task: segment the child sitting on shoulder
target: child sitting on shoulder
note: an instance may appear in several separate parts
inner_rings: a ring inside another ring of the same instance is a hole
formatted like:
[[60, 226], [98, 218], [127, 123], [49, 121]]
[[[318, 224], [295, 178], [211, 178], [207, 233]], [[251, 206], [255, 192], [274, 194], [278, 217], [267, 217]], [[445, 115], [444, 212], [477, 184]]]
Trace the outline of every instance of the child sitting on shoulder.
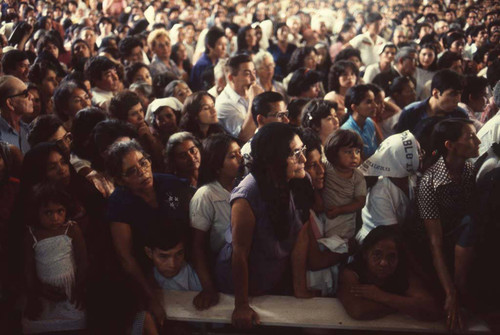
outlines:
[[152, 260], [154, 267], [154, 278], [159, 287], [165, 290], [188, 291], [201, 291], [202, 288], [198, 277], [195, 271], [185, 260], [185, 238], [180, 231], [172, 225], [158, 223], [149, 232], [145, 246], [145, 252], [148, 258]]
[[23, 319], [23, 333], [30, 333], [49, 332], [63, 330], [76, 330], [86, 328], [86, 316], [82, 306], [85, 277], [87, 265], [87, 253], [83, 235], [79, 227], [75, 222], [67, 220], [73, 206], [71, 197], [62, 189], [53, 183], [41, 183], [34, 186], [32, 193], [32, 202], [29, 207], [34, 216], [30, 221], [25, 241], [25, 266], [27, 297], [27, 302]]

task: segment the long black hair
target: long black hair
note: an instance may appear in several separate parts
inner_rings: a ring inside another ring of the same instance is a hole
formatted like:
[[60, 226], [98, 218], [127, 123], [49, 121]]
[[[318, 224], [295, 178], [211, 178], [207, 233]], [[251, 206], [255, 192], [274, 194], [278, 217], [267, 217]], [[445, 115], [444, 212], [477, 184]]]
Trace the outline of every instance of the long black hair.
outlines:
[[291, 225], [289, 224], [290, 218], [285, 214], [289, 212], [290, 196], [290, 186], [286, 178], [287, 164], [287, 160], [291, 153], [290, 144], [296, 134], [291, 126], [281, 123], [271, 123], [262, 127], [256, 134], [251, 143], [251, 153], [253, 160], [251, 167], [251, 172], [257, 182], [262, 199], [267, 203], [270, 220], [274, 228], [276, 237], [280, 240], [285, 239], [289, 234]]
[[237, 143], [237, 139], [225, 133], [220, 133], [211, 135], [202, 142], [201, 160], [198, 181], [198, 187], [217, 180], [218, 172], [223, 166], [228, 149], [233, 142]]

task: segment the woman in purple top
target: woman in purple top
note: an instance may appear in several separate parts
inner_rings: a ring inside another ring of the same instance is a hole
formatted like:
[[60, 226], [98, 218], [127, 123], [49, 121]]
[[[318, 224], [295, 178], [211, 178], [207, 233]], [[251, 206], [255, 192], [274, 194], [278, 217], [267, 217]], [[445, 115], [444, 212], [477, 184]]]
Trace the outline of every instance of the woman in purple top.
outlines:
[[235, 307], [232, 318], [234, 326], [241, 328], [250, 328], [253, 322], [258, 323], [259, 316], [249, 306], [248, 295], [276, 294], [293, 293], [290, 255], [302, 223], [296, 211], [289, 183], [292, 179], [300, 179], [305, 177], [304, 164], [306, 160], [303, 153], [305, 149], [301, 140], [289, 125], [278, 123], [273, 123], [263, 126], [251, 141], [253, 161], [250, 174], [233, 191], [231, 197], [231, 229], [226, 232], [226, 244], [219, 254], [216, 266], [216, 280], [220, 291], [235, 294]]

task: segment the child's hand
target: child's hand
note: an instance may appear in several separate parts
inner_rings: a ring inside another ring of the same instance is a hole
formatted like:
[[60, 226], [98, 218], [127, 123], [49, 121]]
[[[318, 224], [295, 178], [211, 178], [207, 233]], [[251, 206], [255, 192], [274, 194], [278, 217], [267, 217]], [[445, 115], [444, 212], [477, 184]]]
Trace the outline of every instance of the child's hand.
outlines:
[[31, 320], [36, 320], [40, 315], [42, 311], [42, 305], [40, 300], [37, 296], [36, 298], [28, 298], [26, 306], [24, 313], [27, 318]]
[[41, 295], [47, 299], [56, 302], [62, 301], [67, 299], [67, 297], [63, 288], [61, 288], [47, 284], [43, 283], [41, 285]]
[[327, 209], [326, 214], [326, 215], [329, 219], [333, 219], [339, 215], [340, 215], [339, 207], [337, 206], [332, 206], [331, 208]]

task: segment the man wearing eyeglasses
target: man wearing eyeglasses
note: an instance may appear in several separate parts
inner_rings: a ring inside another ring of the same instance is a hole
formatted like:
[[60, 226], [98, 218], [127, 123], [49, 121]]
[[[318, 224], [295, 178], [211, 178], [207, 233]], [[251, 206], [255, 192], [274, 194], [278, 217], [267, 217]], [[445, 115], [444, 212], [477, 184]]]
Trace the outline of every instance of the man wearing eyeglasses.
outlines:
[[[256, 133], [265, 125], [269, 123], [278, 122], [288, 124], [289, 122], [288, 115], [289, 115], [284, 102], [284, 98], [280, 93], [269, 91], [260, 94], [255, 97], [252, 103], [251, 110], [253, 120], [257, 128], [255, 132]], [[252, 161], [251, 152], [251, 144], [252, 138], [241, 148], [241, 153], [244, 159], [245, 175], [249, 173], [249, 167]]]
[[30, 148], [27, 138], [29, 130], [28, 125], [21, 120], [23, 115], [28, 115], [33, 113], [33, 104], [32, 97], [27, 88], [26, 84], [16, 77], [7, 75], [0, 78], [0, 140], [4, 141], [19, 148], [24, 155]]

